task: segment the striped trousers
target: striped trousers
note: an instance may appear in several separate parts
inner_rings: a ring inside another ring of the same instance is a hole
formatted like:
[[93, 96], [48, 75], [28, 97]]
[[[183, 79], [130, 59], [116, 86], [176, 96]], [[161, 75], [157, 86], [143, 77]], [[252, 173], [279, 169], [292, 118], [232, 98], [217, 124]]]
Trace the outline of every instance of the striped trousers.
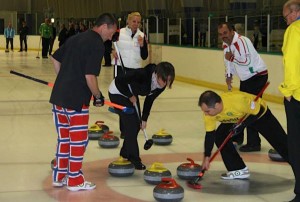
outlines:
[[52, 109], [53, 115], [53, 119], [55, 124], [58, 137], [57, 139], [56, 156], [56, 164], [54, 167], [52, 176], [54, 181], [61, 181], [67, 174], [68, 180], [67, 182], [68, 186], [75, 186], [80, 184], [84, 182], [84, 177], [82, 171], [82, 163], [84, 155], [85, 149], [88, 144], [88, 132], [89, 110], [88, 106], [84, 106], [81, 112], [60, 107], [61, 106], [53, 105]]

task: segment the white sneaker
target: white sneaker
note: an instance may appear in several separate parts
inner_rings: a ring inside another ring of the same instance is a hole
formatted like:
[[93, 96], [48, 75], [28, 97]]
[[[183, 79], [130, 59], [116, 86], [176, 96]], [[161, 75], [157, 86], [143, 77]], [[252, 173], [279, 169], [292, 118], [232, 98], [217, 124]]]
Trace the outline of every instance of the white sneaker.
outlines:
[[96, 185], [93, 183], [86, 181], [85, 182], [79, 185], [75, 186], [67, 186], [67, 189], [71, 191], [75, 191], [86, 190], [91, 190], [96, 188]]
[[250, 177], [250, 173], [247, 167], [244, 168], [240, 170], [230, 171], [221, 175], [221, 178], [226, 180], [237, 179], [248, 179]]
[[66, 185], [67, 185], [67, 178], [69, 177], [65, 176], [61, 181], [56, 181], [52, 182], [52, 186], [55, 187], [62, 187]]

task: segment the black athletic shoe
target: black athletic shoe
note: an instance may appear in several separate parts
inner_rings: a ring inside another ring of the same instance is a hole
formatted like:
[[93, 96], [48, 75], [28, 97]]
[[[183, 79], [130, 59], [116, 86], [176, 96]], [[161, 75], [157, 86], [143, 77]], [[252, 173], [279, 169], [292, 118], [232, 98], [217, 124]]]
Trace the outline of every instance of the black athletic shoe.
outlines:
[[140, 162], [132, 162], [132, 163], [135, 167], [136, 170], [145, 170], [146, 168], [146, 166]]
[[261, 151], [261, 146], [259, 145], [255, 146], [249, 145], [244, 145], [240, 147], [239, 150], [239, 151], [244, 152], [250, 152]]

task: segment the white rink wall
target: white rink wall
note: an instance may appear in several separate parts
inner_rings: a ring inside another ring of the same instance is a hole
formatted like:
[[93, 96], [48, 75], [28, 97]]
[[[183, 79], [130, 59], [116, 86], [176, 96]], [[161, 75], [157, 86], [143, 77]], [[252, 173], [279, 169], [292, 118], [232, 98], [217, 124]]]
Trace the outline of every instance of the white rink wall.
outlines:
[[[223, 50], [182, 47], [149, 44], [149, 55], [148, 60], [144, 61], [144, 65], [150, 62], [155, 63], [162, 61], [167, 61], [172, 63], [176, 70], [176, 80], [217, 89], [226, 91], [225, 79], [224, 75], [225, 71], [223, 60]], [[265, 99], [282, 104], [282, 96], [277, 88], [283, 79], [283, 74], [282, 55], [278, 54], [260, 54], [267, 65], [269, 72], [269, 78], [270, 84], [265, 93]], [[28, 35], [28, 50], [38, 50], [39, 46], [40, 36], [32, 35]], [[19, 35], [14, 36], [14, 50], [18, 51], [20, 47]], [[0, 36], [0, 49], [4, 51], [6, 43], [4, 35]], [[238, 90], [239, 82], [238, 78], [234, 78], [233, 88]], [[52, 50], [55, 51], [58, 47], [58, 40], [57, 36]]]
[[[34, 35], [28, 35], [27, 41], [28, 49], [29, 50], [38, 50], [39, 46], [40, 36]], [[19, 35], [15, 35], [14, 40], [14, 51], [18, 51], [20, 48], [20, 42]], [[0, 35], [0, 49], [3, 49], [4, 51], [6, 44], [6, 40], [4, 36], [5, 35]], [[58, 47], [59, 41], [58, 43], [58, 38], [57, 36], [53, 47], [53, 51], [55, 51]], [[10, 45], [9, 43], [9, 47], [10, 49]], [[41, 50], [41, 47], [40, 48]]]

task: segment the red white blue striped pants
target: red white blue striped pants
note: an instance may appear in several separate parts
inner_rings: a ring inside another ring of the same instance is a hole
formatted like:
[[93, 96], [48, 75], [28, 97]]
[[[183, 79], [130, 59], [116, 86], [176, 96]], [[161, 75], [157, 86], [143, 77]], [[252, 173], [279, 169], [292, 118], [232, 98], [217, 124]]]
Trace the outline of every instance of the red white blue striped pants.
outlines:
[[54, 104], [52, 109], [53, 117], [57, 132], [58, 136], [57, 140], [56, 157], [56, 165], [54, 165], [53, 176], [53, 181], [61, 181], [67, 174], [68, 178], [68, 186], [75, 186], [80, 184], [84, 182], [84, 178], [83, 174], [81, 170], [85, 149], [88, 144], [88, 132], [89, 110], [88, 106], [83, 106], [82, 111], [80, 112], [60, 107]]

